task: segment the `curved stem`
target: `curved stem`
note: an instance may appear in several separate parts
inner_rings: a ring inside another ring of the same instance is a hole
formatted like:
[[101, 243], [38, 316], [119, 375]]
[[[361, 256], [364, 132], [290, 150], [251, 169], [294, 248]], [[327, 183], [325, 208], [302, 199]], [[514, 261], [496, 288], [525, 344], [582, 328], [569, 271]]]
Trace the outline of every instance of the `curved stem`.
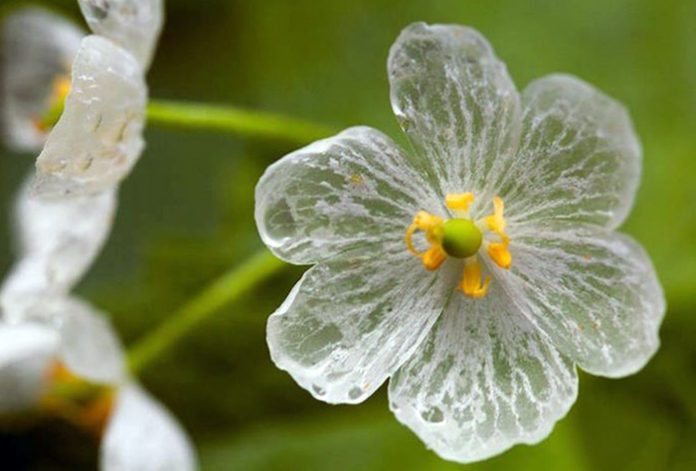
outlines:
[[158, 327], [136, 343], [129, 349], [128, 356], [129, 368], [134, 375], [150, 364], [159, 356], [175, 345], [178, 341], [225, 305], [236, 300], [257, 284], [277, 272], [286, 265], [265, 249], [263, 249], [210, 284], [173, 314]]
[[306, 143], [335, 134], [337, 130], [331, 127], [299, 119], [271, 113], [251, 110], [231, 106], [196, 104], [198, 103], [151, 100], [148, 105], [147, 114], [149, 124], [176, 128], [222, 131], [246, 136], [281, 139], [295, 142]]

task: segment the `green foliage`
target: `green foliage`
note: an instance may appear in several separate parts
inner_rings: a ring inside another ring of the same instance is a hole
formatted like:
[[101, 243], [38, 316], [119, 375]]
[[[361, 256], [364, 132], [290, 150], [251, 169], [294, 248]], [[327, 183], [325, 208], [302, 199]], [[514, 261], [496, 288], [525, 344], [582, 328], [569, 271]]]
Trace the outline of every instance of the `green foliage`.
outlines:
[[[388, 412], [383, 400], [376, 405], [365, 405], [359, 413], [342, 410], [321, 416], [288, 423], [257, 424], [242, 435], [226, 440], [219, 440], [203, 447], [202, 453], [206, 470], [244, 469], [287, 470], [290, 463], [296, 463], [299, 469], [315, 471], [330, 469], [334, 471], [346, 471], [350, 470], [373, 471], [389, 469], [446, 471], [462, 468], [457, 465], [443, 461], [430, 452], [406, 429], [397, 423]], [[553, 463], [559, 469], [570, 471], [589, 470], [575, 444], [574, 430], [569, 423], [563, 421], [549, 440], [536, 447], [521, 446], [504, 455], [487, 462], [472, 465], [469, 469], [485, 471], [499, 469], [534, 470], [539, 469], [539, 463]]]
[[[520, 446], [493, 460], [463, 468], [476, 470], [541, 469], [583, 470], [606, 469], [639, 470], [696, 469], [696, 186], [696, 132], [696, 2], [689, 0], [588, 0], [519, 2], [514, 0], [355, 0], [169, 1], [167, 26], [149, 79], [154, 97], [222, 102], [274, 111], [333, 125], [369, 124], [402, 140], [389, 106], [385, 63], [389, 47], [402, 27], [414, 20], [470, 24], [487, 35], [520, 87], [536, 77], [558, 71], [576, 74], [621, 100], [630, 110], [644, 145], [644, 177], [635, 209], [624, 229], [644, 244], [652, 256], [671, 305], [662, 332], [663, 348], [646, 369], [629, 379], [609, 380], [582, 376], [579, 401], [549, 439], [536, 447]], [[180, 417], [200, 447], [205, 469], [414, 470], [461, 469], [439, 459], [390, 416], [382, 391], [365, 405], [335, 408], [315, 401], [271, 364], [265, 344], [265, 321], [299, 277], [301, 269], [291, 268], [225, 309], [144, 374], [143, 382]], [[114, 237], [79, 291], [110, 312], [127, 343], [159, 323], [206, 284], [260, 247], [253, 221], [253, 188], [264, 167], [292, 149], [280, 143], [243, 140], [214, 134], [149, 131], [147, 153], [123, 187]], [[31, 165], [32, 156], [4, 155], [0, 157], [0, 221], [8, 221], [11, 197]], [[0, 263], [3, 270], [10, 266], [9, 225], [0, 226]], [[75, 1], [63, 0], [50, 3], [78, 18]]]

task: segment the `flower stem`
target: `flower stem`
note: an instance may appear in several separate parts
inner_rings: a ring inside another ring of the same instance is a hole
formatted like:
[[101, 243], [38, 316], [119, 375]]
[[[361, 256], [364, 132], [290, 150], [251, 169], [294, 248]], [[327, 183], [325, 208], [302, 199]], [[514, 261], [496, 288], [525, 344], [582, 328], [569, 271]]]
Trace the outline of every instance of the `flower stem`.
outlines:
[[246, 109], [230, 106], [199, 104], [195, 103], [151, 100], [147, 109], [148, 122], [153, 125], [186, 129], [210, 130], [226, 132], [251, 137], [272, 138], [304, 143], [309, 142], [335, 134], [337, 130], [332, 127], [282, 115]]
[[188, 333], [225, 305], [236, 300], [254, 286], [277, 272], [286, 265], [265, 249], [263, 249], [217, 279], [185, 304], [162, 324], [133, 345], [128, 351], [128, 361], [131, 372], [135, 375], [150, 364], [158, 357], [171, 348]]

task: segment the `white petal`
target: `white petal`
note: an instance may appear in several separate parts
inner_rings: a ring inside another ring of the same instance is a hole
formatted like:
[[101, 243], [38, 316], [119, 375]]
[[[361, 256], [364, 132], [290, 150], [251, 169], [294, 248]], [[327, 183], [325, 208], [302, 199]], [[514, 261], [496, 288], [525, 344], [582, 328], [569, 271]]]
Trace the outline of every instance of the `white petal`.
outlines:
[[136, 56], [145, 69], [149, 66], [163, 23], [163, 0], [79, 0], [80, 7], [91, 29], [97, 34], [109, 38]]
[[435, 273], [426, 272], [415, 257], [405, 254], [401, 256], [348, 260], [318, 265], [308, 270], [292, 291], [283, 305], [269, 318], [267, 336], [272, 358], [278, 367], [289, 372], [298, 383], [317, 398], [330, 403], [357, 403], [367, 398], [409, 357], [428, 332], [442, 310], [456, 282], [456, 274], [447, 265]]
[[514, 154], [519, 137], [520, 115], [520, 98], [504, 64], [497, 58], [488, 42], [474, 29], [453, 25], [430, 25], [416, 23], [405, 28], [391, 49], [388, 62], [392, 106], [396, 115], [415, 148], [428, 159], [428, 165], [422, 168], [441, 186], [441, 194], [474, 191], [479, 198], [489, 199], [492, 178], [505, 169]]
[[641, 166], [641, 148], [627, 112], [621, 104], [601, 93], [590, 85], [570, 76], [554, 75], [531, 82], [522, 95], [524, 108], [523, 135], [518, 154], [514, 162], [502, 176], [499, 191], [506, 204], [506, 211], [511, 222], [550, 219], [590, 223], [616, 228], [622, 223], [631, 208], [639, 181]]
[[87, 303], [74, 298], [59, 296], [45, 296], [27, 303], [21, 311], [15, 311], [10, 319], [13, 322], [30, 322], [45, 326], [56, 331], [60, 337], [59, 358], [75, 374], [93, 382], [112, 383], [120, 381], [125, 375], [124, 355], [119, 341], [113, 328], [104, 313], [99, 311]]
[[43, 392], [45, 384], [45, 373], [57, 354], [59, 343], [59, 336], [54, 330], [38, 325], [31, 324], [13, 325], [2, 323], [0, 327], [0, 413], [12, 412], [28, 408], [35, 404]]
[[18, 262], [7, 278], [2, 290], [3, 305], [8, 296], [24, 296], [41, 293], [67, 293], [79, 280], [91, 264], [103, 245], [112, 225], [116, 204], [116, 190], [110, 190], [96, 195], [80, 196], [58, 200], [42, 198], [32, 194], [30, 181], [26, 183], [18, 196], [15, 211], [18, 245]]
[[130, 171], [139, 157], [144, 146], [142, 132], [144, 126], [147, 91], [140, 67], [132, 55], [106, 39], [96, 36], [91, 36], [84, 39], [73, 66], [73, 78], [71, 91], [67, 97], [63, 114], [51, 133], [37, 163], [38, 174], [36, 191], [43, 196], [81, 195], [101, 192], [115, 187]]
[[537, 227], [515, 228], [512, 238], [513, 265], [509, 273], [498, 270], [496, 282], [504, 283], [508, 292], [519, 309], [549, 336], [557, 348], [590, 373], [614, 377], [628, 375], [641, 369], [659, 347], [658, 329], [665, 312], [664, 295], [649, 257], [637, 243], [625, 235], [614, 233], [592, 226], [564, 223], [555, 223]]
[[88, 304], [75, 299], [65, 298], [50, 303], [50, 315], [56, 319], [60, 319], [58, 326], [61, 337], [61, 353], [63, 361], [69, 369], [79, 376], [95, 382], [113, 383], [123, 378], [125, 374], [124, 354], [119, 340], [113, 327], [107, 318], [106, 314], [97, 310]]
[[403, 235], [416, 212], [423, 206], [441, 206], [439, 199], [432, 194], [404, 154], [391, 139], [376, 130], [364, 127], [350, 128], [334, 137], [320, 141], [286, 156], [268, 168], [256, 187], [256, 224], [263, 240], [278, 257], [296, 264], [308, 264], [328, 258], [334, 259], [343, 253], [356, 249], [365, 250], [371, 246], [381, 249], [385, 243], [395, 243], [404, 250]]
[[15, 362], [27, 357], [50, 355], [56, 352], [59, 344], [59, 338], [57, 334], [53, 329], [37, 324], [29, 323], [16, 325], [3, 322], [0, 325], [0, 369]]
[[485, 299], [472, 300], [457, 294], [426, 340], [416, 353], [396, 374], [390, 382], [389, 393], [391, 407], [397, 418], [415, 432], [427, 445], [444, 458], [464, 463], [489, 458], [519, 443], [536, 443], [548, 436], [556, 422], [565, 415], [575, 400], [577, 392], [577, 375], [571, 362], [560, 354], [512, 305], [500, 286], [494, 284]]
[[43, 116], [48, 109], [55, 80], [60, 76], [69, 76], [70, 68], [83, 36], [82, 31], [64, 18], [39, 8], [23, 8], [8, 16], [3, 25], [2, 38], [3, 45], [2, 90], [2, 117], [4, 137], [7, 145], [18, 151], [37, 151], [42, 148], [47, 134], [35, 127], [34, 120]]
[[107, 428], [102, 444], [101, 455], [101, 470], [106, 471], [186, 471], [196, 469], [193, 447], [185, 433], [170, 413], [135, 384], [128, 384], [120, 389], [115, 410]]

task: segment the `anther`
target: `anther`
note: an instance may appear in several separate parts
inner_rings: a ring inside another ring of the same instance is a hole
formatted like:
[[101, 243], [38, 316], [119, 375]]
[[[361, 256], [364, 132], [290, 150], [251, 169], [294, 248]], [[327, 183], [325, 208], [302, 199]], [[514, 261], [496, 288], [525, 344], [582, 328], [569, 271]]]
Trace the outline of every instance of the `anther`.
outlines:
[[488, 244], [487, 251], [488, 254], [495, 263], [500, 267], [504, 269], [510, 269], [512, 262], [512, 258], [511, 254], [508, 249], [508, 243], [502, 242], [504, 243], [492, 243]]
[[482, 283], [481, 265], [476, 257], [471, 257], [465, 261], [464, 268], [464, 274], [459, 287], [466, 296], [477, 299], [485, 296], [491, 279], [488, 275]]
[[447, 194], [445, 199], [445, 203], [448, 208], [452, 210], [463, 211], [465, 212], [468, 211], [470, 204], [475, 200], [474, 194], [470, 192], [455, 194]]

